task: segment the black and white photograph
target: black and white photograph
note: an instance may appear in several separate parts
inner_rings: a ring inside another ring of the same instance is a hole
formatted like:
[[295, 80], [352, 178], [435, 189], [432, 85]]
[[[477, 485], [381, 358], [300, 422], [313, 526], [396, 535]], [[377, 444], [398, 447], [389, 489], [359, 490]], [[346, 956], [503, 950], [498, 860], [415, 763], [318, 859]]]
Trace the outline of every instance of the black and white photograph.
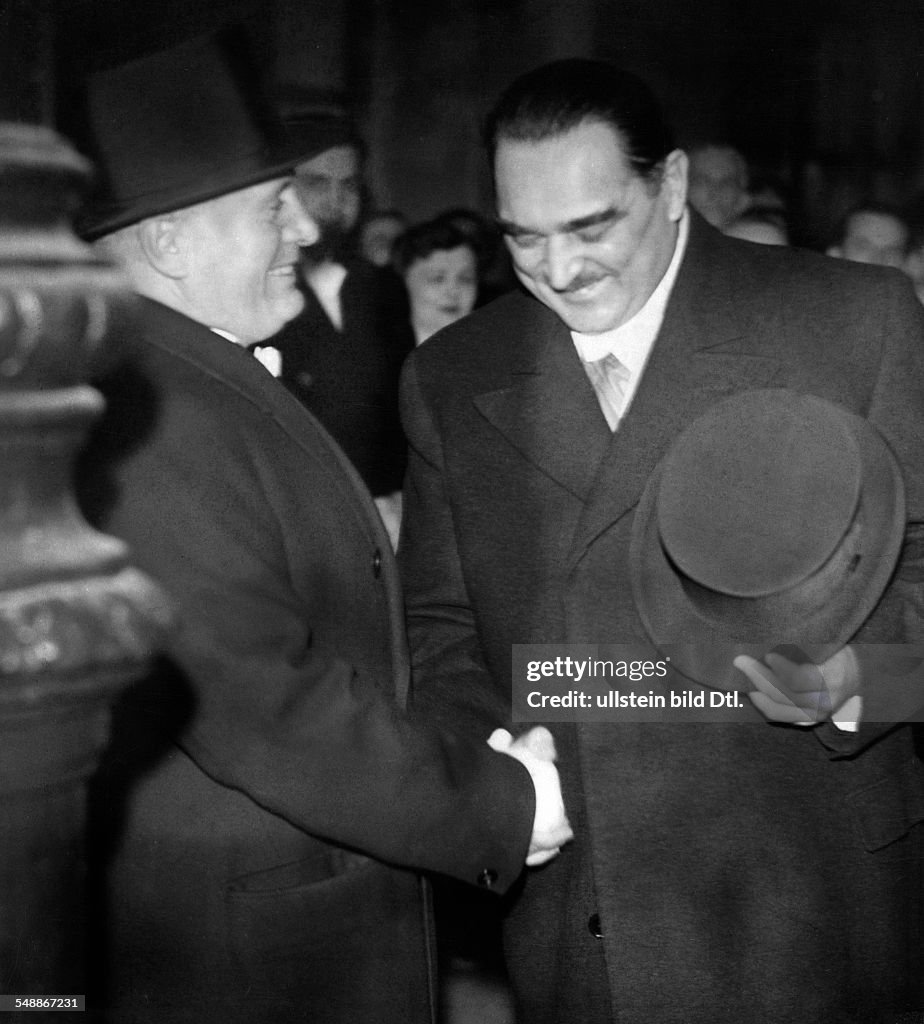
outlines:
[[89, 1024], [924, 1024], [924, 3], [908, 0], [0, 0], [0, 1024], [42, 1024], [73, 1012]]

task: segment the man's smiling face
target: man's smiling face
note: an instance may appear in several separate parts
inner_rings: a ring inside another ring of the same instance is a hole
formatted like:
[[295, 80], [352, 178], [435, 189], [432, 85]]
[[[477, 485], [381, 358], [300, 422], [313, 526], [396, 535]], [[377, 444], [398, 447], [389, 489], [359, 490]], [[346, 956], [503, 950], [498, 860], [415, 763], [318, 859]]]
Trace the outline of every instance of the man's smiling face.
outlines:
[[519, 279], [531, 293], [558, 315], [572, 331], [596, 334], [618, 327], [639, 311], [658, 284], [670, 263], [686, 198], [686, 157], [676, 150], [667, 156], [660, 174], [650, 180], [640, 175], [628, 162], [616, 130], [601, 121], [588, 120], [565, 132], [535, 142], [500, 137], [494, 158], [498, 218]]

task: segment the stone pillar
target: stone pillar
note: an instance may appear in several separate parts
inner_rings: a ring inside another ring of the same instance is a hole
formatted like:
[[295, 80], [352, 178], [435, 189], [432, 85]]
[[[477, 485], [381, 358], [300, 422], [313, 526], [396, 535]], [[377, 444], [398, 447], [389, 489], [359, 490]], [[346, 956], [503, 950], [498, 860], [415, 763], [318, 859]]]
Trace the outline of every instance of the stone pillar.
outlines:
[[[85, 382], [130, 325], [131, 302], [115, 269], [98, 261], [70, 230], [70, 218], [88, 182], [89, 165], [50, 129], [21, 123], [0, 123], [0, 995], [84, 994], [84, 844], [86, 785], [108, 736], [109, 706], [121, 688], [144, 671], [168, 619], [166, 605], [152, 582], [130, 567], [124, 544], [91, 530], [80, 517], [71, 489], [74, 458], [103, 401]], [[60, 1013], [0, 1013], [9, 1022], [60, 1021]]]

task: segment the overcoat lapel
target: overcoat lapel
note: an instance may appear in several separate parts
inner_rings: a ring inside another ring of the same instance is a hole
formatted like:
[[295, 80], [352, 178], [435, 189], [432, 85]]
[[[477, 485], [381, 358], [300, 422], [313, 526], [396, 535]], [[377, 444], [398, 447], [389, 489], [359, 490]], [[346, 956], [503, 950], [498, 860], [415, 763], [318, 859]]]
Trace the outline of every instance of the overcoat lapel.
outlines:
[[597, 466], [610, 444], [611, 435], [592, 387], [580, 362], [567, 329], [555, 314], [534, 300], [523, 298], [517, 310], [527, 321], [519, 328], [526, 343], [509, 354], [509, 384], [503, 388], [475, 396], [474, 403], [481, 413], [529, 461], [554, 481], [582, 500], [586, 499], [593, 484]]
[[765, 350], [752, 345], [748, 327], [733, 302], [735, 264], [724, 256], [721, 246], [707, 245], [707, 236], [716, 234], [694, 215], [686, 253], [658, 337], [631, 406], [617, 432], [610, 432], [565, 325], [556, 315], [532, 298], [522, 297], [508, 310], [513, 327], [502, 331], [507, 348], [508, 380], [504, 387], [474, 396], [475, 406], [529, 462], [585, 503], [572, 545], [571, 558], [575, 563], [593, 539], [636, 504], [652, 471], [676, 435], [697, 416], [722, 396], [750, 388], [772, 386], [780, 363], [757, 352]]
[[570, 564], [576, 564], [592, 541], [637, 503], [652, 472], [672, 441], [689, 423], [719, 399], [742, 390], [771, 386], [780, 368], [778, 360], [752, 353], [748, 330], [727, 299], [733, 270], [703, 245], [703, 233], [710, 230], [696, 221], [692, 222], [687, 251], [666, 311], [664, 320], [631, 406], [599, 462], [573, 541]]
[[255, 362], [245, 350], [222, 339], [206, 328], [153, 300], [142, 299], [148, 313], [141, 320], [145, 334], [140, 343], [163, 349], [259, 403], [265, 414], [274, 420], [307, 453], [314, 464], [320, 459], [329, 465], [334, 478], [340, 482], [343, 496], [342, 512], [349, 507], [357, 527], [366, 529], [371, 548], [378, 552], [388, 607], [392, 638], [391, 648], [396, 701], [401, 707], [406, 704], [409, 687], [410, 659], [407, 648], [403, 604], [398, 572], [387, 533], [363, 482], [345, 454], [324, 428], [280, 382], [264, 371], [253, 373]]

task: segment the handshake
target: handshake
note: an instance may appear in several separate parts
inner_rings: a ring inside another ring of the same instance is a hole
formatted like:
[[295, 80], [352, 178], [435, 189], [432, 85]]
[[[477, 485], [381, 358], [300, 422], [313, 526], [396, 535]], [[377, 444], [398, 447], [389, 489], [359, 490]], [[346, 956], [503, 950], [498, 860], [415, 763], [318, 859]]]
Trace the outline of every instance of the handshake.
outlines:
[[532, 835], [526, 862], [527, 866], [534, 867], [546, 863], [558, 854], [562, 846], [574, 837], [565, 811], [558, 772], [554, 765], [557, 756], [553, 737], [545, 727], [537, 726], [515, 739], [506, 729], [496, 729], [486, 741], [493, 750], [506, 754], [520, 761], [531, 775], [535, 790], [536, 804]]

